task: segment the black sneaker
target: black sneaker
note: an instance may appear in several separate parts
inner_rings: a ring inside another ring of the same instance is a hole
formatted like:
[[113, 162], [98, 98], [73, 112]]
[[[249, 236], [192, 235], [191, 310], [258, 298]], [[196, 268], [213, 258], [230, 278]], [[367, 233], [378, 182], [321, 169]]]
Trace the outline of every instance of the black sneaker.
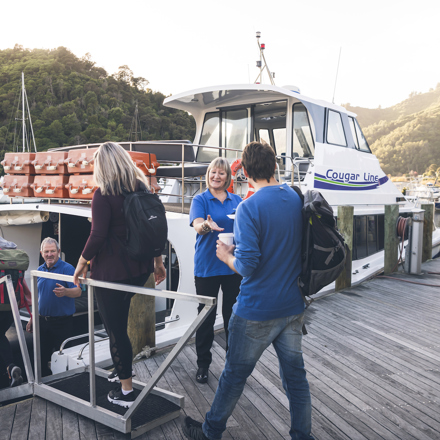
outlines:
[[[108, 381], [113, 383], [116, 382], [120, 383], [118, 375], [116, 371], [117, 370], [113, 370], [113, 371], [108, 377]], [[136, 375], [133, 370], [132, 372], [132, 377], [135, 377]]]
[[112, 403], [123, 407], [128, 408], [132, 405], [136, 398], [135, 395], [134, 391], [131, 391], [128, 395], [124, 395], [121, 387], [119, 387], [115, 389], [110, 391], [108, 395], [108, 400]]
[[193, 440], [210, 440], [204, 434], [202, 428], [202, 423], [195, 420], [190, 417], [186, 416], [182, 425], [183, 432], [188, 439]]
[[199, 368], [198, 369], [196, 375], [196, 381], [203, 384], [208, 382], [208, 368], [201, 367]]
[[10, 387], [20, 386], [23, 382], [23, 380], [20, 367], [13, 365], [15, 364], [10, 364], [8, 368], [9, 377], [11, 380]]

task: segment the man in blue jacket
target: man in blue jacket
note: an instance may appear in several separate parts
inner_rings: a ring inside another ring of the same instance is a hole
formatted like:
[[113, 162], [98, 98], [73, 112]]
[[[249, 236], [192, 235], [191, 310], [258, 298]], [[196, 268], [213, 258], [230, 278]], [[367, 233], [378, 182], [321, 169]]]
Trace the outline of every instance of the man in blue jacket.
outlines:
[[226, 245], [217, 241], [217, 256], [233, 270], [244, 277], [229, 325], [229, 347], [225, 364], [211, 409], [207, 414], [203, 424], [188, 417], [184, 421], [183, 430], [187, 438], [197, 440], [219, 440], [226, 428], [226, 423], [243, 391], [246, 381], [265, 349], [272, 343], [279, 358], [281, 380], [290, 404], [291, 424], [290, 434], [292, 439], [312, 440], [311, 429], [311, 398], [301, 350], [302, 332], [305, 306], [297, 284], [297, 279], [301, 271], [302, 203], [298, 195], [286, 184], [279, 184], [274, 177], [276, 162], [274, 150], [267, 144], [252, 142], [245, 147], [242, 157], [242, 164], [246, 175], [256, 191], [254, 195], [240, 204], [237, 209], [234, 230], [236, 247]]
[[[48, 365], [54, 350], [59, 348], [62, 342], [73, 335], [73, 315], [75, 312], [75, 298], [81, 296], [81, 288], [77, 287], [73, 283], [46, 278], [38, 277], [37, 283], [38, 287], [38, 299], [39, 311], [41, 359], [42, 377], [53, 374]], [[44, 264], [38, 267], [38, 271], [48, 272], [67, 275], [74, 275], [75, 270], [73, 266], [59, 258], [61, 251], [58, 243], [55, 239], [48, 237], [43, 240], [40, 252], [45, 262]], [[32, 317], [26, 327], [27, 332], [32, 332]]]

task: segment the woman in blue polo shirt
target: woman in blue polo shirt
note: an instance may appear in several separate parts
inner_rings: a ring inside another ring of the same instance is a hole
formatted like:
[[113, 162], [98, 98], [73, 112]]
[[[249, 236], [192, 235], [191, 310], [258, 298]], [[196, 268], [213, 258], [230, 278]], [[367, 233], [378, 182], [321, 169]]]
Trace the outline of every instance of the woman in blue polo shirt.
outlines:
[[[210, 163], [206, 175], [207, 190], [195, 196], [192, 202], [190, 212], [190, 224], [197, 233], [194, 263], [195, 285], [197, 294], [203, 296], [218, 297], [219, 288], [222, 287], [223, 297], [222, 312], [226, 337], [228, 341], [228, 324], [232, 311], [232, 307], [238, 295], [242, 277], [234, 272], [216, 257], [216, 243], [219, 232], [229, 233], [233, 232], [233, 220], [227, 216], [233, 213], [242, 200], [240, 196], [230, 193], [226, 190], [229, 186], [231, 181], [231, 167], [225, 158], [218, 157]], [[198, 370], [196, 374], [196, 380], [200, 383], [206, 383], [208, 379], [208, 371], [212, 358], [210, 350], [214, 339], [214, 325], [216, 317], [216, 307], [208, 316], [196, 333], [196, 345]], [[205, 307], [201, 303], [198, 309], [199, 313]]]

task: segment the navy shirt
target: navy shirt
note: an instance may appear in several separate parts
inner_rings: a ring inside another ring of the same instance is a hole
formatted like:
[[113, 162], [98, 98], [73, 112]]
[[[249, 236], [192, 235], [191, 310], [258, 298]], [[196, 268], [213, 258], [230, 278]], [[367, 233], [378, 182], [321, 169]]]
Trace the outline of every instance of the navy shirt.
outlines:
[[[212, 219], [220, 227], [225, 229], [220, 233], [232, 233], [233, 229], [234, 221], [226, 216], [234, 213], [236, 208], [242, 201], [241, 197], [235, 194], [227, 192], [227, 196], [223, 203], [211, 194], [208, 189], [202, 193], [195, 196], [192, 202], [190, 210], [190, 225], [193, 226], [193, 221], [198, 218], [202, 218], [206, 220], [209, 214]], [[235, 273], [224, 263], [217, 258], [216, 253], [216, 244], [219, 232], [215, 231], [204, 235], [197, 234], [195, 247], [194, 268], [194, 275], [198, 277], [208, 277], [222, 275], [231, 275]]]
[[[73, 288], [77, 287], [71, 282], [68, 282], [39, 277], [38, 278], [37, 282], [38, 284], [39, 306], [39, 314], [43, 316], [50, 316], [52, 317], [73, 315], [75, 311], [75, 299], [66, 296], [62, 297], [57, 297], [53, 291], [57, 287], [57, 283], [66, 287], [67, 288]], [[46, 263], [37, 268], [39, 271], [55, 273], [67, 275], [74, 275], [75, 270], [73, 266], [59, 259], [52, 268], [48, 269]]]

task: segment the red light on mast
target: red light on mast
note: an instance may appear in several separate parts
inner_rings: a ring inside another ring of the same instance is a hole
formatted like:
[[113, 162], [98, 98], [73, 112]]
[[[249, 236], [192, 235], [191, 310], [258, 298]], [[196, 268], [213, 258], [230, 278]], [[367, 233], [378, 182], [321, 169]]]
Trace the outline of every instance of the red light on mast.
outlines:
[[265, 43], [261, 44], [261, 49], [265, 50], [263, 49], [265, 49], [265, 44], [263, 44]]

